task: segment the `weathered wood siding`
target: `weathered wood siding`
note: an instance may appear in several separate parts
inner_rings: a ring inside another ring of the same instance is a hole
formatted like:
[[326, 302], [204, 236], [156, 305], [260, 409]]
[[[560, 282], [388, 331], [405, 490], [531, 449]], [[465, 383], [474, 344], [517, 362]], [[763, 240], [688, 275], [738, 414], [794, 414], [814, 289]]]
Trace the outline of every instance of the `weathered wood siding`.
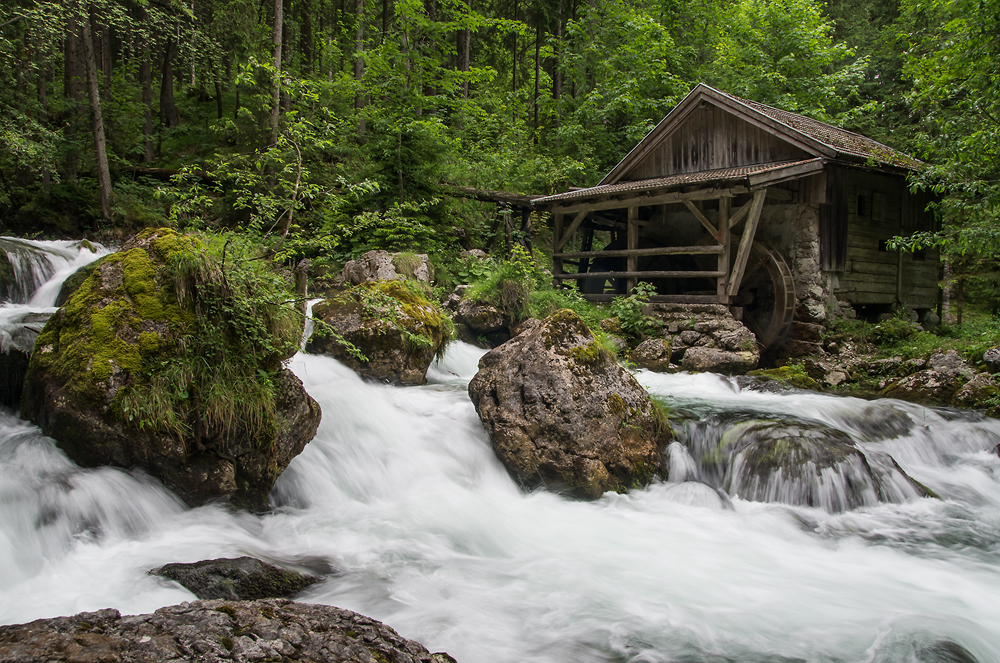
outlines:
[[898, 293], [903, 304], [912, 308], [934, 308], [938, 298], [938, 255], [936, 250], [929, 250], [921, 254], [903, 253], [901, 260], [898, 252], [885, 249], [885, 240], [898, 235], [908, 235], [916, 230], [933, 230], [933, 215], [924, 211], [927, 201], [926, 196], [909, 194], [904, 178], [853, 169], [837, 168], [835, 174], [838, 200], [835, 206], [840, 216], [839, 222], [846, 225], [847, 248], [845, 269], [838, 277], [837, 296], [856, 304], [891, 304], [896, 301], [899, 288], [898, 273], [902, 267], [902, 290]]
[[682, 128], [666, 138], [623, 176], [622, 180], [633, 181], [715, 169], [810, 158], [803, 150], [711, 104], [704, 104], [684, 121]]

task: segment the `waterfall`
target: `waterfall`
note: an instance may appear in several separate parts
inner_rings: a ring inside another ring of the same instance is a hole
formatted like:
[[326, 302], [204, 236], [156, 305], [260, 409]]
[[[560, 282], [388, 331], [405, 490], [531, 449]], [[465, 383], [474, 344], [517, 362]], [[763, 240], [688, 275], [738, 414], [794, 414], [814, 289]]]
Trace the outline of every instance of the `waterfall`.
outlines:
[[[214, 505], [188, 509], [159, 483], [137, 470], [76, 468], [37, 428], [0, 409], [0, 622], [10, 623], [109, 607], [135, 614], [195, 598], [178, 584], [145, 573], [166, 563], [248, 555], [279, 563], [338, 569], [300, 596], [300, 600], [336, 605], [374, 617], [435, 651], [447, 651], [461, 662], [501, 663], [854, 661], [867, 663], [1000, 660], [1000, 461], [993, 449], [1000, 440], [1000, 422], [969, 412], [807, 393], [762, 393], [744, 389], [738, 381], [711, 375], [637, 373], [637, 379], [669, 406], [677, 439], [668, 449], [669, 477], [641, 490], [582, 503], [543, 491], [523, 492], [498, 462], [466, 392], [483, 351], [457, 342], [429, 372], [427, 386], [401, 387], [369, 383], [329, 357], [297, 354], [289, 364], [324, 410], [316, 437], [280, 477], [271, 495], [272, 511], [257, 516]], [[763, 435], [767, 426], [784, 426], [802, 438], [817, 432], [843, 443], [849, 469], [825, 474], [836, 462], [818, 455], [813, 480], [788, 483], [777, 477], [761, 493], [736, 480], [736, 464], [754, 464], [750, 428]], [[809, 506], [800, 495], [821, 493], [841, 479], [851, 484], [838, 494], [863, 496], [858, 507], [819, 498]], [[866, 463], [882, 482], [867, 483], [869, 474], [846, 479]], [[763, 501], [772, 489], [789, 493], [785, 503]], [[914, 482], [940, 497], [919, 497]]]
[[78, 269], [107, 254], [109, 250], [99, 245], [76, 241], [37, 241], [0, 236], [0, 251], [10, 268], [9, 278], [2, 278], [3, 273], [0, 269], [0, 352], [7, 353], [12, 349], [29, 354], [37, 335], [50, 315], [56, 310], [55, 303], [63, 282]]

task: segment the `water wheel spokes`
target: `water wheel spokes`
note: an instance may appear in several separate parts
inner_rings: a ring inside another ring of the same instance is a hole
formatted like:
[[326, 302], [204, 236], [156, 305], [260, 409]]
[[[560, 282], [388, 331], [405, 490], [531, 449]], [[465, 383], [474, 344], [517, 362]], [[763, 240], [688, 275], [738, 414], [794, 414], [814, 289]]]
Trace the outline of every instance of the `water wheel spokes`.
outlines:
[[752, 245], [747, 267], [734, 303], [743, 307], [743, 320], [758, 339], [758, 343], [765, 349], [784, 340], [790, 331], [795, 307], [795, 289], [791, 269], [780, 254], [760, 242], [755, 241]]

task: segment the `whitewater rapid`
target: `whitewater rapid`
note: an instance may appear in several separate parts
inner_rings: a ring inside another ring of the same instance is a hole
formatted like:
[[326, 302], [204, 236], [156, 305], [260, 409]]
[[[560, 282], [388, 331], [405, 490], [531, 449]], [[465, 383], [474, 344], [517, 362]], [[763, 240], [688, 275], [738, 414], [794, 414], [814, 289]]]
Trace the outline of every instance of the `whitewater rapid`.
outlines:
[[333, 604], [379, 619], [434, 651], [447, 651], [462, 663], [632, 661], [931, 661], [916, 653], [943, 640], [959, 643], [983, 663], [1000, 660], [1000, 461], [991, 449], [1000, 441], [1000, 422], [888, 401], [869, 402], [812, 394], [771, 394], [746, 391], [719, 376], [638, 374], [640, 381], [695, 423], [677, 426], [679, 438], [703, 433], [718, 412], [753, 412], [755, 416], [808, 418], [860, 435], [856, 415], [873, 407], [904, 414], [917, 424], [905, 437], [863, 442], [885, 446], [909, 474], [942, 496], [831, 514], [819, 509], [721, 499], [701, 483], [664, 483], [587, 503], [540, 491], [526, 494], [512, 481], [495, 457], [465, 390], [483, 351], [457, 342], [421, 388], [369, 384], [331, 358], [298, 354], [289, 364], [324, 410], [318, 435], [283, 473], [272, 495], [273, 511], [258, 517], [216, 505], [189, 509], [147, 476], [109, 468], [83, 470], [73, 466], [36, 428], [5, 412], [0, 417], [0, 620], [9, 623], [108, 607], [135, 614], [195, 598], [182, 587], [145, 573], [161, 564], [246, 554], [315, 571], [337, 569], [299, 600]]

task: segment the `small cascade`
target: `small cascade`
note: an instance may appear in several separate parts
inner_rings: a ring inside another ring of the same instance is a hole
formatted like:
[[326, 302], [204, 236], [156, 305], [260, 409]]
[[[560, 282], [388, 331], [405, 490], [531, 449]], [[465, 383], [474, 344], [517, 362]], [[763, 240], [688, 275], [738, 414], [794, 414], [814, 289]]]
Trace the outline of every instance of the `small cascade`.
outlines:
[[975, 414], [954, 412], [942, 415], [932, 410], [896, 401], [869, 402], [847, 398], [832, 398], [812, 393], [773, 394], [741, 389], [740, 381], [714, 376], [685, 376], [685, 391], [679, 391], [671, 384], [683, 379], [642, 372], [648, 387], [668, 400], [674, 409], [676, 441], [668, 449], [669, 482], [700, 481], [744, 500], [821, 508], [831, 514], [885, 503], [901, 504], [935, 494], [922, 478], [916, 480], [904, 467], [918, 466], [927, 473], [926, 464], [949, 465], [948, 453], [974, 453], [993, 448], [999, 440], [994, 426], [978, 425]]
[[57, 309], [55, 305], [61, 288], [66, 279], [82, 267], [109, 253], [105, 247], [81, 241], [38, 241], [0, 236], [0, 404], [10, 406], [18, 404], [28, 362], [35, 340], [49, 318]]

